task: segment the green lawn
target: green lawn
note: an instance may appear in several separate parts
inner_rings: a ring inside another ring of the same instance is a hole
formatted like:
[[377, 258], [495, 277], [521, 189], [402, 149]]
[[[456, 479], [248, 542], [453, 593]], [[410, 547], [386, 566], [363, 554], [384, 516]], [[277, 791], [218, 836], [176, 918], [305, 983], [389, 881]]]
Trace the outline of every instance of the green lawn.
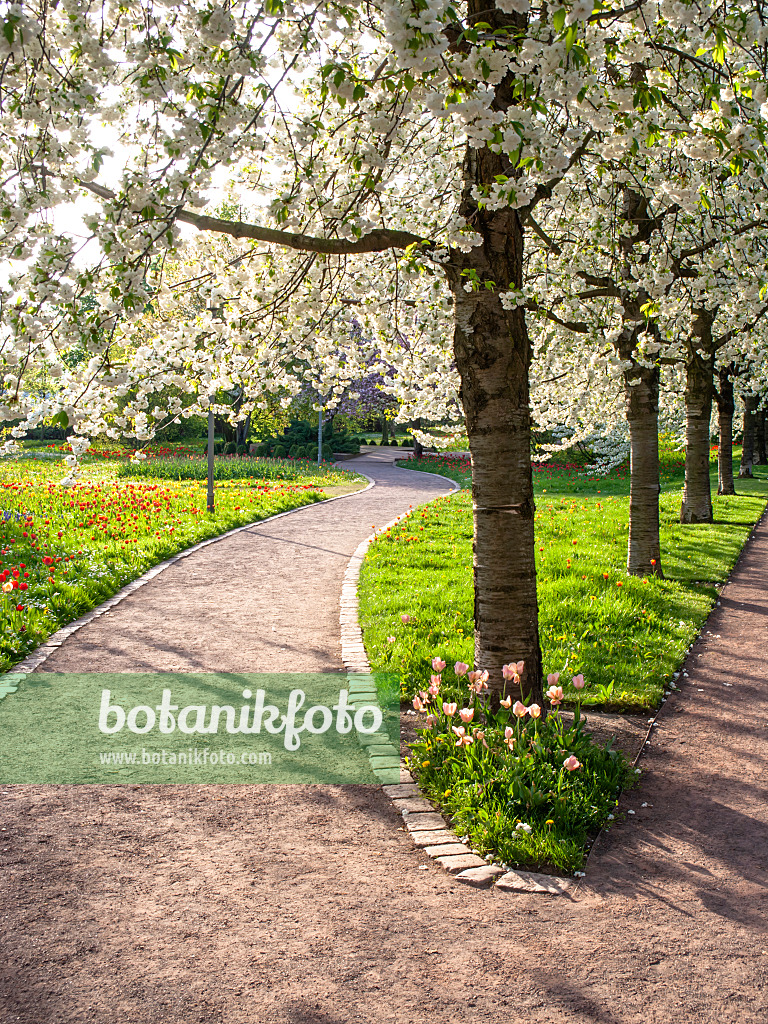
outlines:
[[[681, 499], [682, 455], [667, 445], [663, 450], [662, 557], [666, 579], [628, 577], [625, 571], [629, 480], [624, 467], [603, 478], [590, 478], [573, 467], [535, 473], [537, 549], [541, 637], [546, 672], [562, 671], [564, 679], [583, 672], [588, 683], [583, 702], [625, 709], [647, 709], [658, 705], [665, 684], [678, 668], [718, 595], [713, 583], [725, 581], [768, 496], [767, 468], [758, 466], [756, 480], [738, 481], [736, 497], [714, 497], [715, 524], [683, 526], [676, 521]], [[471, 495], [463, 491], [418, 510], [372, 544], [361, 574], [359, 610], [371, 666], [400, 672], [404, 695], [410, 696], [427, 684], [432, 657], [440, 656], [450, 665], [444, 674], [447, 683], [455, 660], [473, 663]], [[466, 468], [435, 459], [429, 468], [467, 484]], [[405, 625], [400, 615], [412, 618]]]

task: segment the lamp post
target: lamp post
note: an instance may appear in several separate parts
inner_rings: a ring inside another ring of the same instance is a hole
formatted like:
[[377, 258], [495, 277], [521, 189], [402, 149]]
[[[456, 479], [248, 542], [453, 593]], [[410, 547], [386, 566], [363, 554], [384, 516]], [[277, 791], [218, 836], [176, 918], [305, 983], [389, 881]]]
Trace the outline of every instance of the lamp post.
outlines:
[[214, 413], [210, 405], [215, 396], [209, 396], [208, 429], [207, 464], [207, 510], [210, 514], [215, 512], [214, 487]]
[[323, 416], [324, 407], [322, 398], [321, 396], [319, 407], [318, 435], [317, 440], [317, 464], [320, 465], [322, 458], [322, 438]]

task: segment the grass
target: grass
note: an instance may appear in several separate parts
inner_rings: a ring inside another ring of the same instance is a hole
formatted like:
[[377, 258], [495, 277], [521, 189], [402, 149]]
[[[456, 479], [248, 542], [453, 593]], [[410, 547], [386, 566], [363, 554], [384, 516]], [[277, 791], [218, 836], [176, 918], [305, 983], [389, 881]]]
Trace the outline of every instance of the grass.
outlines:
[[[281, 459], [231, 456], [216, 456], [214, 460], [214, 480], [247, 479], [293, 481], [320, 486], [351, 483], [361, 479], [357, 474], [336, 467], [329, 463], [318, 464], [310, 460], [298, 459]], [[119, 475], [134, 479], [207, 480], [207, 457], [170, 458], [162, 457], [147, 460], [135, 465], [129, 463], [120, 467]]]
[[[60, 479], [62, 468], [34, 460], [25, 459], [0, 462], [0, 671], [5, 671], [29, 653], [59, 627], [91, 610], [153, 565], [194, 544], [247, 523], [324, 499], [326, 482], [333, 492], [353, 485], [354, 474], [292, 464], [285, 469], [288, 479], [256, 477], [218, 480], [215, 486], [215, 513], [206, 512], [206, 481], [198, 479], [180, 481], [133, 474], [132, 470], [168, 465], [162, 458], [134, 467], [113, 459], [96, 459], [84, 469], [82, 480], [70, 488], [62, 488], [52, 476], [52, 468]], [[232, 463], [258, 460], [225, 460], [225, 468]]]
[[[725, 582], [753, 525], [764, 509], [768, 490], [765, 467], [758, 467], [756, 480], [739, 481], [737, 497], [713, 497], [715, 523], [682, 527], [676, 520], [681, 501], [682, 455], [667, 444], [662, 449], [661, 540], [665, 579], [629, 577], [625, 572], [629, 477], [625, 466], [602, 478], [589, 477], [575, 466], [545, 467], [535, 473], [537, 559], [541, 639], [546, 673], [560, 671], [565, 679], [582, 672], [589, 683], [582, 703], [622, 710], [643, 710], [655, 707], [716, 599], [715, 583]], [[472, 512], [469, 492], [463, 491], [416, 510], [372, 544], [360, 575], [360, 616], [371, 666], [400, 673], [404, 696], [411, 696], [425, 685], [435, 655], [449, 663], [473, 661]], [[467, 467], [459, 460], [432, 457], [429, 470], [467, 483]], [[566, 698], [575, 699], [576, 692], [566, 687]]]

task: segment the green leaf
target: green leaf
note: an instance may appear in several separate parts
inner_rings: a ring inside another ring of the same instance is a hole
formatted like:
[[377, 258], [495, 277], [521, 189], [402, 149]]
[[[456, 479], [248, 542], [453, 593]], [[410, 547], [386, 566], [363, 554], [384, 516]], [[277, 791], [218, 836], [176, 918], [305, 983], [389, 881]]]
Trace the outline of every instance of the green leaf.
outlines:
[[553, 27], [556, 32], [560, 32], [565, 25], [566, 13], [566, 8], [560, 8], [554, 13], [552, 21]]

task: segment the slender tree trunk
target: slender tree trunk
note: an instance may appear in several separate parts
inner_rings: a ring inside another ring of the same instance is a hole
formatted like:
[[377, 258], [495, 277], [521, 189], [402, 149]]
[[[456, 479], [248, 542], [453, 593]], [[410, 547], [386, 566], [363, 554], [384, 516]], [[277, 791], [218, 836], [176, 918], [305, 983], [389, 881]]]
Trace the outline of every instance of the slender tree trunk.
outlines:
[[756, 411], [755, 428], [755, 465], [764, 465], [768, 464], [768, 455], [766, 451], [766, 409], [761, 407]]
[[225, 443], [229, 443], [235, 439], [235, 428], [230, 424], [228, 420], [223, 417], [216, 417], [215, 422], [217, 431], [221, 434], [222, 438]]
[[659, 525], [659, 498], [660, 490], [658, 435], [659, 370], [636, 365], [624, 372], [626, 413], [630, 431], [631, 474], [630, 510], [627, 569], [630, 574], [644, 576], [654, 574], [662, 577]]
[[[473, 466], [475, 666], [488, 671], [491, 691], [497, 698], [503, 687], [501, 670], [504, 663], [525, 661], [520, 691], [540, 703], [542, 699], [542, 664], [539, 638], [534, 533], [534, 505], [531, 463], [531, 428], [529, 406], [529, 371], [531, 348], [523, 308], [505, 309], [498, 293], [522, 286], [523, 232], [517, 211], [479, 209], [471, 191], [479, 183], [492, 182], [498, 174], [511, 172], [505, 157], [485, 151], [468, 151], [464, 165], [465, 185], [462, 213], [483, 237], [483, 243], [452, 263], [448, 273], [455, 301], [454, 348]], [[463, 290], [468, 279], [477, 283], [471, 293]], [[464, 272], [456, 266], [461, 258]]]
[[758, 400], [756, 396], [749, 395], [744, 397], [742, 453], [739, 471], [739, 478], [749, 478], [753, 477], [752, 468], [754, 460], [755, 425], [755, 413], [757, 408]]
[[768, 462], [768, 455], [765, 448], [765, 409], [760, 408], [755, 415], [755, 466], [765, 466]]
[[381, 445], [383, 446], [388, 444], [388, 424], [386, 416], [382, 416], [381, 423], [382, 424], [381, 431]]
[[[423, 457], [423, 446], [414, 436], [413, 452], [414, 458], [419, 459]], [[422, 418], [419, 418], [413, 421], [413, 426], [417, 429], [421, 430], [422, 424]]]
[[713, 360], [711, 356], [703, 357], [694, 352], [688, 360], [685, 397], [686, 411], [686, 447], [684, 492], [680, 515], [680, 523], [710, 523], [713, 518], [711, 497], [709, 455], [710, 449], [710, 421], [713, 393]]
[[235, 439], [238, 446], [246, 444], [250, 431], [251, 419], [250, 413], [246, 418], [246, 419], [237, 423], [236, 428], [236, 437]]
[[718, 454], [718, 494], [725, 495], [732, 495], [736, 493], [734, 484], [732, 451], [733, 437], [733, 417], [735, 409], [733, 382], [728, 368], [719, 370], [719, 386], [717, 398], [719, 439]]

